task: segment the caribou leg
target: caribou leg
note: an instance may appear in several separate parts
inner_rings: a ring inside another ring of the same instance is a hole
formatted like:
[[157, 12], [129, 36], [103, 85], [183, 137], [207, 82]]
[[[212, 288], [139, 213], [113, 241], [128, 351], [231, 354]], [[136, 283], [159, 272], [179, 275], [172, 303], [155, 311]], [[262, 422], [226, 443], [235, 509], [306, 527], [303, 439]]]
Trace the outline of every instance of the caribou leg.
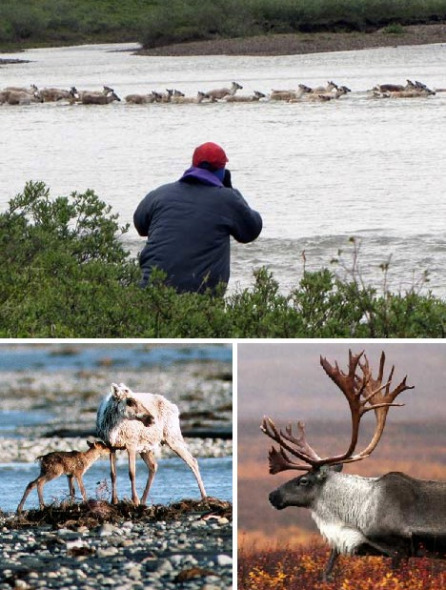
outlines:
[[127, 448], [129, 467], [129, 477], [131, 484], [132, 500], [136, 507], [140, 504], [140, 501], [137, 493], [136, 486], [136, 480], [135, 476], [136, 470], [136, 452], [134, 448], [131, 447]]
[[145, 489], [141, 500], [141, 504], [145, 505], [146, 503], [150, 488], [156, 473], [158, 467], [153, 451], [148, 451], [139, 453], [146, 464], [149, 471], [149, 474]]
[[117, 486], [116, 463], [116, 450], [111, 448], [110, 457], [110, 473], [112, 488], [112, 504], [118, 504]]
[[379, 539], [375, 540], [368, 538], [365, 544], [354, 553], [361, 555], [382, 555], [391, 558], [391, 568], [392, 570], [400, 568], [402, 561], [407, 559], [414, 554], [411, 541], [412, 540], [392, 535], [389, 536], [389, 537], [383, 540]]
[[166, 437], [166, 443], [189, 467], [192, 471], [194, 475], [198, 485], [202, 499], [206, 498], [206, 492], [201, 477], [197, 460], [195, 459], [187, 448], [180, 432], [179, 435]]
[[331, 551], [329, 558], [322, 577], [323, 582], [327, 582], [331, 579], [331, 575], [333, 568], [338, 556], [339, 556], [339, 552], [337, 549], [333, 548]]

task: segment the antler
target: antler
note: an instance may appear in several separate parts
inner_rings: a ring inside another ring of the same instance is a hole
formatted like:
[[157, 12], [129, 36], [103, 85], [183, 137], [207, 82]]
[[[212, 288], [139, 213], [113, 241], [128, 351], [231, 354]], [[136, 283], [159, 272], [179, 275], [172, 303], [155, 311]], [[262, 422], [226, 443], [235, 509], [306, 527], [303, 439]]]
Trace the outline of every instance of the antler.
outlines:
[[375, 413], [376, 425], [374, 434], [368, 446], [360, 453], [362, 459], [370, 455], [376, 447], [383, 433], [386, 422], [388, 411], [391, 406], [402, 406], [405, 404], [394, 404], [393, 402], [399, 394], [406, 390], [414, 389], [414, 386], [408, 386], [406, 383], [407, 375], [392, 391], [390, 389], [395, 366], [393, 364], [387, 380], [383, 385], [382, 383], [385, 361], [385, 354], [383, 350], [380, 359], [380, 363], [378, 377], [376, 380], [372, 377], [367, 357], [364, 357], [364, 364], [360, 365], [367, 383], [363, 395], [365, 400], [371, 404], [366, 411], [373, 409]]
[[[370, 455], [376, 447], [383, 433], [389, 407], [405, 405], [392, 403], [401, 392], [414, 387], [406, 385], [406, 378], [392, 390], [390, 390], [394, 367], [392, 367], [387, 382], [382, 383], [385, 360], [385, 353], [381, 354], [379, 373], [377, 379], [372, 378], [368, 360], [363, 351], [357, 355], [353, 355], [350, 349], [348, 373], [344, 373], [336, 362], [334, 367], [324, 358], [320, 357], [320, 362], [326, 373], [341, 390], [348, 402], [351, 414], [352, 430], [350, 444], [344, 453], [336, 456], [320, 457], [309, 444], [306, 439], [304, 424], [299, 421], [297, 425], [299, 434], [297, 438], [292, 434], [291, 424], [286, 428], [286, 432], [279, 431], [271, 419], [264, 417], [261, 427], [262, 432], [280, 444], [279, 452], [273, 447], [269, 454], [270, 473], [277, 473], [287, 469], [308, 470], [314, 467], [358, 461]], [[376, 422], [374, 434], [369, 444], [360, 453], [354, 454], [358, 442], [360, 421], [363, 415], [372, 409], [375, 414]], [[307, 465], [289, 460], [286, 450]], [[361, 378], [357, 373], [358, 365], [362, 372]], [[359, 362], [364, 355], [364, 363]]]
[[[318, 465], [321, 459], [306, 441], [305, 430], [304, 423], [298, 421], [297, 425], [300, 436], [297, 438], [292, 435], [292, 428], [290, 424], [286, 428], [286, 434], [281, 429], [279, 432], [271, 418], [264, 416], [260, 429], [268, 436], [280, 444], [280, 449], [278, 452], [273, 446], [269, 453], [269, 463], [270, 473], [274, 474], [284, 470], [293, 469], [307, 471], [313, 466]], [[291, 461], [285, 452], [285, 450], [304, 461], [307, 465]], [[288, 444], [289, 442], [297, 446], [294, 449]]]

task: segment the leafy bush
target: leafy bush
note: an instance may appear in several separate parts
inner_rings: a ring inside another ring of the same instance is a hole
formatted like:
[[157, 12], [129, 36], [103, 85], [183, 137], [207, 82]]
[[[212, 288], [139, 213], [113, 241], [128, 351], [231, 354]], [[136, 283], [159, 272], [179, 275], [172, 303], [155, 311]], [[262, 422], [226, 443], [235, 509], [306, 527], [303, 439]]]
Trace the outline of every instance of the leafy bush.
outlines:
[[268, 551], [247, 553], [243, 551], [239, 553], [238, 568], [238, 590], [276, 590], [280, 589], [295, 590], [375, 590], [379, 589], [398, 590], [436, 590], [444, 587], [446, 580], [446, 568], [444, 560], [424, 558], [411, 560], [399, 569], [390, 569], [390, 558], [341, 556], [334, 570], [333, 581], [321, 582], [321, 576], [328, 560], [327, 548], [314, 544], [292, 550], [286, 547]]
[[404, 28], [403, 26], [397, 23], [393, 23], [395, 24], [390, 24], [383, 29], [384, 34], [395, 35], [403, 35], [404, 33]]
[[227, 37], [243, 36], [248, 34], [252, 34], [253, 30], [258, 31], [255, 27], [249, 2], [241, 3], [237, 0], [215, 0], [211, 2], [203, 2], [199, 0], [171, 0], [168, 4], [162, 3], [152, 10], [144, 24], [142, 44], [147, 47], [154, 47], [174, 43], [202, 40], [207, 40], [222, 36]]
[[252, 287], [227, 296], [179, 294], [164, 284], [163, 273], [154, 273], [150, 286], [145, 289], [139, 288], [140, 272], [137, 261], [125, 250], [122, 239], [129, 226], [119, 226], [117, 215], [90, 190], [52, 199], [44, 182], [29, 182], [23, 192], [10, 201], [8, 210], [0, 215], [0, 246], [4, 261], [0, 268], [0, 337], [84, 337], [95, 338], [138, 337], [191, 338], [386, 337], [444, 337], [446, 330], [446, 303], [430, 294], [421, 295], [415, 288], [406, 293], [389, 293], [385, 280], [380, 292], [362, 281], [357, 259], [358, 253], [354, 250], [352, 266], [343, 278], [326, 268], [313, 272], [305, 271], [299, 283], [289, 294], [281, 293], [279, 285], [267, 268], [256, 269]]
[[0, 43], [5, 45], [20, 44], [34, 45], [44, 43], [53, 43], [77, 40], [79, 43], [92, 40], [101, 41], [136, 41], [141, 34], [141, 24], [146, 18], [156, 0], [94, 0], [29, 0], [1, 0], [0, 5]]
[[15, 3], [13, 4], [7, 4], [0, 9], [0, 20], [2, 23], [2, 29], [9, 30], [11, 34], [12, 39], [28, 39], [42, 34], [48, 24], [43, 13], [36, 6], [29, 6], [27, 10], [23, 10], [20, 4]]
[[274, 0], [215, 0], [211, 2], [201, 2], [197, 0], [94, 0], [2, 0], [0, 4], [0, 44], [5, 45], [23, 44], [28, 45], [62, 43], [66, 42], [139, 41], [146, 47], [153, 47], [165, 44], [222, 37], [242, 37], [271, 32], [280, 33], [326, 30], [366, 30], [396, 24], [402, 25], [446, 19], [446, 0], [282, 0], [278, 2]]
[[286, 0], [279, 2], [272, 0], [251, 0], [241, 3], [236, 0], [216, 0], [211, 3], [201, 3], [197, 0], [173, 0], [169, 3], [161, 2], [152, 9], [148, 18], [143, 27], [142, 44], [147, 48], [173, 43], [222, 37], [249, 36], [267, 32], [286, 33], [303, 31], [338, 30], [360, 31], [382, 27], [389, 25], [396, 26], [446, 18], [446, 3], [442, 0]]

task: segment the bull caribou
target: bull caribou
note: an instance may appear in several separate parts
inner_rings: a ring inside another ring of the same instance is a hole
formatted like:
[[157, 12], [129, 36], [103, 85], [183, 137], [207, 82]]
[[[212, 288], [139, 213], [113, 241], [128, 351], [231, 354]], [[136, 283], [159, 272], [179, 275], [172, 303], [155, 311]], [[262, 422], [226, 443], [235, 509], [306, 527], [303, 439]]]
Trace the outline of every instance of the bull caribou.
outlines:
[[[282, 485], [269, 495], [269, 501], [278, 510], [291, 506], [308, 508], [321, 534], [332, 548], [323, 576], [324, 581], [330, 578], [338, 554], [371, 554], [392, 557], [392, 567], [397, 567], [402, 559], [423, 555], [446, 557], [446, 482], [415, 479], [401, 472], [391, 472], [379, 477], [366, 477], [341, 473], [344, 464], [363, 460], [373, 452], [381, 439], [390, 407], [405, 405], [394, 402], [399, 394], [414, 387], [406, 384], [407, 376], [396, 386], [392, 387], [393, 366], [387, 380], [383, 382], [385, 357], [382, 352], [377, 379], [373, 377], [367, 358], [363, 352], [355, 355], [350, 351], [348, 370], [345, 374], [336, 363], [333, 367], [325, 358], [319, 358], [323, 369], [343, 393], [349, 405], [351, 416], [351, 439], [346, 452], [336, 455], [322, 457], [308, 444], [304, 423], [298, 422], [296, 436], [291, 425], [281, 431], [270, 418], [264, 417], [261, 430], [279, 445], [279, 450], [273, 447], [269, 453], [269, 472], [274, 474], [287, 470], [298, 470], [306, 473]], [[373, 412], [375, 417], [375, 430], [369, 443], [360, 452], [356, 451], [358, 442], [361, 419], [368, 412]]]

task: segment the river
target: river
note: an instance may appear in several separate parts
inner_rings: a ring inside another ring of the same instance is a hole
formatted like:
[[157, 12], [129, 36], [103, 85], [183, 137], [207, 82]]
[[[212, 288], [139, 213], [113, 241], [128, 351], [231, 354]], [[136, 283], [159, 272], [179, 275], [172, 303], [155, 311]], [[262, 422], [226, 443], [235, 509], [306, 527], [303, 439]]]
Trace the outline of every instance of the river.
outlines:
[[[167, 504], [189, 498], [199, 500], [201, 495], [193, 475], [181, 459], [175, 458], [165, 458], [159, 462], [155, 483], [151, 491], [149, 501], [153, 504]], [[25, 463], [2, 463], [0, 467], [0, 476], [2, 483], [2, 496], [1, 509], [5, 512], [15, 511], [28, 483], [39, 476], [39, 464]], [[232, 457], [202, 458], [198, 459], [201, 474], [209, 496], [232, 502]], [[88, 497], [111, 501], [111, 485], [108, 460], [98, 460], [85, 474], [83, 478]], [[44, 485], [45, 503], [61, 502], [69, 497], [67, 478], [63, 476]], [[120, 499], [131, 499], [131, 491], [128, 474], [128, 464], [123, 454], [117, 466], [117, 484]], [[138, 492], [141, 496], [147, 479], [147, 468], [139, 457], [137, 461], [136, 478]], [[37, 508], [39, 504], [36, 490], [32, 490], [24, 509]], [[76, 486], [76, 498], [82, 498]]]
[[[419, 284], [425, 270], [430, 272], [427, 287], [439, 296], [446, 296], [443, 277], [446, 270], [444, 175], [442, 171], [446, 92], [427, 98], [373, 100], [366, 91], [378, 83], [405, 83], [406, 79], [420, 80], [432, 88], [446, 88], [446, 44], [289, 56], [261, 57], [206, 56], [194, 57], [144, 57], [132, 55], [135, 44], [28, 50], [19, 56], [31, 62], [1, 67], [1, 85], [32, 85], [99, 89], [105, 84], [114, 88], [119, 97], [136, 92], [162, 91], [173, 86], [190, 95], [239, 81], [244, 93], [294, 87], [301, 82], [313, 87], [331, 80], [348, 86], [353, 92], [330, 103], [276, 103], [181, 105], [129, 105], [123, 101], [102, 107], [54, 104], [0, 107], [1, 132], [0, 139], [0, 207], [4, 210], [9, 199], [22, 190], [28, 180], [44, 180], [54, 196], [91, 188], [119, 214], [121, 223], [131, 222], [134, 208], [149, 189], [179, 177], [189, 164], [193, 148], [208, 139], [222, 144], [228, 155], [234, 184], [263, 216], [264, 228], [259, 240], [245, 247], [234, 243], [230, 292], [253, 284], [252, 270], [267, 265], [286, 292], [295, 286], [302, 274], [304, 250], [307, 270], [328, 266], [342, 249], [347, 267], [351, 264], [352, 236], [360, 246], [359, 262], [365, 279], [379, 286], [384, 283], [381, 265], [390, 261], [389, 284], [393, 290], [404, 290]], [[129, 249], [136, 254], [144, 244], [132, 227], [126, 238]]]

